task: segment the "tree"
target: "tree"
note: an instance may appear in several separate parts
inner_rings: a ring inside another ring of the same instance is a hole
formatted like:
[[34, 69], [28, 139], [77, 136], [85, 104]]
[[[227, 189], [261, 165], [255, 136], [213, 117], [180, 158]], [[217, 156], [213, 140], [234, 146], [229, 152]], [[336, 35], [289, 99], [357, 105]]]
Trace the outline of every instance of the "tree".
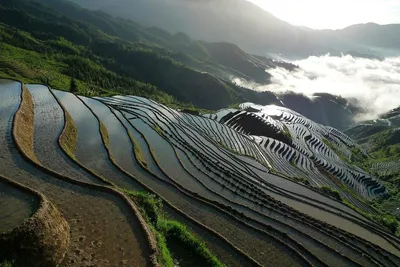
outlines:
[[70, 92], [75, 94], [78, 93], [78, 86], [76, 80], [73, 78], [71, 78], [70, 87]]

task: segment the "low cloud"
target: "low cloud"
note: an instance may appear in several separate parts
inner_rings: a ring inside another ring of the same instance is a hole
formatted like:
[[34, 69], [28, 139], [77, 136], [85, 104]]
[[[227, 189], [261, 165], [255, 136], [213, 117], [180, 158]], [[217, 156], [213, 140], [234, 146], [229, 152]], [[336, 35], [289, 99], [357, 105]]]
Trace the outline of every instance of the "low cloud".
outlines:
[[315, 93], [328, 93], [346, 98], [353, 104], [357, 105], [365, 111], [361, 114], [358, 114], [357, 120], [375, 119], [381, 114], [400, 106], [400, 57], [394, 58], [388, 58], [382, 61], [358, 58], [354, 58], [349, 55], [337, 57], [327, 55], [319, 57], [312, 56], [307, 59], [291, 62], [301, 67], [296, 71], [290, 72], [282, 68], [270, 69], [267, 71], [273, 76], [271, 85], [262, 85], [254, 83], [250, 83], [239, 79], [233, 79], [236, 83], [256, 90], [263, 91], [269, 90], [278, 93], [282, 93], [286, 91], [293, 91], [298, 93], [302, 93], [310, 97]]

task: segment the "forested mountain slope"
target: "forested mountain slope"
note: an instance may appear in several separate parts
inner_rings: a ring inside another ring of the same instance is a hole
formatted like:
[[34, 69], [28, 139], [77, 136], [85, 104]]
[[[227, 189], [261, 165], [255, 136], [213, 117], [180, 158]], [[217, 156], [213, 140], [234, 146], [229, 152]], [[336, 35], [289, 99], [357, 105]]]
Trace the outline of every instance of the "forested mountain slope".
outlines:
[[[229, 80], [236, 78], [263, 83], [269, 83], [270, 77], [268, 69], [277, 67], [292, 70], [297, 66], [246, 53], [236, 45], [224, 42], [214, 43], [193, 40], [183, 33], [173, 35], [158, 28], [146, 28], [129, 20], [112, 17], [103, 12], [86, 10], [69, 2], [57, 0], [53, 1], [37, 0], [51, 7], [43, 6], [37, 2], [18, 0], [7, 0], [0, 3], [0, 33], [1, 41], [0, 70], [3, 76], [24, 79], [29, 82], [40, 82], [64, 90], [71, 90], [70, 80], [75, 79], [75, 92], [85, 95], [133, 94], [151, 98], [171, 106], [192, 107], [214, 110], [238, 103], [247, 101], [263, 105], [271, 104], [282, 105], [295, 110], [318, 122], [337, 127], [348, 126], [351, 122], [352, 116], [335, 97], [327, 95], [316, 97], [311, 101], [305, 96], [294, 93], [290, 93], [278, 96], [271, 92], [258, 92], [239, 87]], [[307, 109], [302, 108], [307, 104]]]
[[370, 169], [375, 176], [380, 178], [382, 182], [386, 185], [390, 193], [390, 197], [381, 200], [375, 205], [393, 214], [399, 219], [400, 217], [400, 212], [398, 208], [400, 199], [400, 193], [399, 189], [400, 181], [400, 127], [400, 108], [389, 111], [376, 120], [361, 122], [353, 125], [345, 131], [347, 134], [358, 141], [369, 155], [369, 157], [356, 158], [364, 168]]
[[200, 1], [178, 0], [119, 0], [115, 1], [95, 0], [75, 0], [75, 2], [90, 9], [102, 10], [111, 14], [132, 19], [149, 26], [158, 26], [175, 33], [181, 31], [189, 33], [193, 38], [210, 41], [226, 41], [234, 43], [246, 50], [263, 56], [268, 53], [281, 54], [287, 57], [300, 58], [328, 53], [337, 54], [353, 51], [364, 54], [387, 56], [399, 55], [399, 42], [400, 24], [387, 25], [367, 24], [351, 26], [341, 30], [314, 30], [295, 26], [281, 20], [257, 6], [245, 0], [214, 0]]
[[226, 42], [195, 41], [183, 32], [172, 34], [159, 28], [144, 26], [130, 20], [113, 17], [101, 11], [91, 11], [62, 0], [5, 0], [0, 3], [0, 266], [44, 267], [63, 266], [169, 266], [400, 266], [400, 240], [398, 236], [398, 171], [395, 159], [398, 155], [398, 110], [393, 110], [378, 120], [354, 125], [345, 134], [337, 129], [349, 126], [358, 109], [348, 105], [345, 99], [327, 94], [316, 94], [312, 99], [294, 92], [279, 94], [250, 90], [232, 82], [232, 77], [265, 84], [270, 82], [269, 68], [295, 70], [297, 66], [248, 53], [235, 44]]

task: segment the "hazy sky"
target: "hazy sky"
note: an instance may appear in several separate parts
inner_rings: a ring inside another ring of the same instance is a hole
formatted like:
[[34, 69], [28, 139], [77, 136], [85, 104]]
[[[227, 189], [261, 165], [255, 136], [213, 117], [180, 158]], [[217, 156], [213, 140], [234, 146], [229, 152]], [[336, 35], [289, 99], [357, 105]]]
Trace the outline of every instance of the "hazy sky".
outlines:
[[381, 24], [400, 23], [400, 0], [247, 0], [256, 4], [283, 20], [295, 25], [304, 26], [317, 29], [338, 29], [346, 27], [353, 24], [372, 22]]

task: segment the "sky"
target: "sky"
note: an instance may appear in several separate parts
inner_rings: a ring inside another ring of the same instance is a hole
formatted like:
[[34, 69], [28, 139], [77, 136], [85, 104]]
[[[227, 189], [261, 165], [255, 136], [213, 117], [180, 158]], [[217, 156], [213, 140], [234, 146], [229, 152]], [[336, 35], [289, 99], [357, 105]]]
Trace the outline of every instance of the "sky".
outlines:
[[307, 27], [315, 29], [340, 29], [355, 24], [373, 22], [380, 24], [400, 23], [400, 0], [248, 0], [268, 11], [277, 17], [294, 25]]

